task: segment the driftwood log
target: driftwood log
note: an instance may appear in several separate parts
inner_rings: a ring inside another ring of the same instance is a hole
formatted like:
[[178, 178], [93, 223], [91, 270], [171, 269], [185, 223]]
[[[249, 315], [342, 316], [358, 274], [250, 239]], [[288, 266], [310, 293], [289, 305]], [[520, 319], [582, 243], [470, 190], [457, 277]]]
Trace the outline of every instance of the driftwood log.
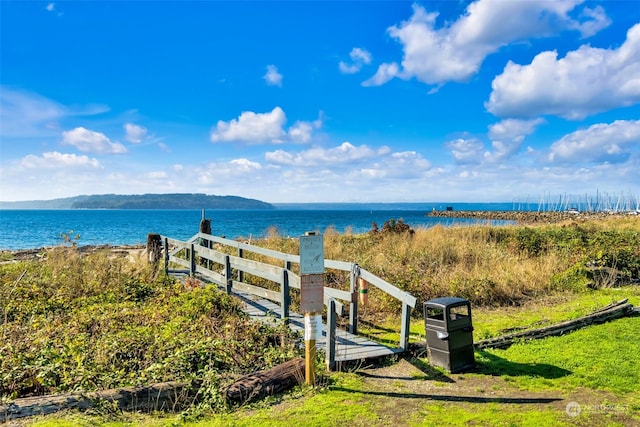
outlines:
[[302, 358], [296, 358], [267, 370], [254, 373], [242, 377], [228, 387], [225, 391], [225, 395], [228, 401], [235, 402], [247, 402], [256, 398], [285, 391], [298, 384], [304, 382], [305, 376], [305, 360]]
[[147, 234], [147, 244], [146, 251], [147, 249], [148, 258], [150, 263], [157, 263], [161, 257], [162, 247], [162, 240], [160, 234], [152, 233]]
[[0, 423], [15, 419], [39, 415], [44, 415], [67, 409], [85, 410], [99, 406], [103, 402], [111, 403], [120, 410], [151, 411], [159, 410], [166, 411], [173, 411], [191, 404], [200, 385], [196, 382], [166, 382], [144, 387], [127, 387], [87, 393], [70, 393], [66, 394], [20, 398], [8, 404], [0, 404]]
[[634, 313], [634, 307], [625, 299], [602, 308], [591, 313], [585, 316], [546, 327], [519, 332], [479, 341], [474, 343], [475, 350], [480, 350], [490, 348], [499, 348], [503, 349], [508, 347], [514, 343], [521, 340], [541, 338], [560, 335], [589, 325], [603, 323], [615, 319], [629, 315]]
[[[143, 387], [129, 387], [86, 393], [77, 393], [19, 398], [7, 404], [0, 404], [0, 424], [11, 420], [39, 415], [45, 415], [68, 409], [85, 410], [98, 407], [105, 402], [109, 403], [119, 410], [152, 411], [175, 411], [190, 405], [196, 397], [200, 384], [199, 380], [191, 382], [166, 382]], [[234, 402], [245, 402], [260, 397], [285, 391], [305, 380], [305, 362], [303, 358], [296, 358], [267, 370], [250, 374], [240, 378], [225, 390], [225, 395], [228, 400]]]

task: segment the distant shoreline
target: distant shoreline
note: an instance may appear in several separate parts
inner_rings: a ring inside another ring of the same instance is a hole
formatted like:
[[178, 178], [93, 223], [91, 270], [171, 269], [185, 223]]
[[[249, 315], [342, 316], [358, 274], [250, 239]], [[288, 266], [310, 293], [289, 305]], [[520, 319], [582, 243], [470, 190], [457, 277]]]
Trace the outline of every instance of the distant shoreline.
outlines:
[[622, 212], [590, 212], [568, 211], [548, 211], [544, 212], [524, 211], [467, 211], [445, 210], [434, 210], [425, 214], [432, 217], [453, 218], [486, 219], [487, 220], [500, 220], [515, 221], [522, 224], [541, 223], [556, 223], [566, 221], [584, 221], [593, 219], [619, 217], [639, 215], [636, 211]]

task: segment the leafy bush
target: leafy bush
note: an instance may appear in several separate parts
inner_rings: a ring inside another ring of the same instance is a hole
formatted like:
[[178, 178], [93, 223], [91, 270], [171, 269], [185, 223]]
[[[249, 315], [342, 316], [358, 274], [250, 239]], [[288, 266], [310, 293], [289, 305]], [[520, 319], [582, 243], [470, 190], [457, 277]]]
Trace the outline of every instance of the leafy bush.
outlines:
[[413, 235], [415, 232], [409, 225], [405, 223], [403, 219], [397, 219], [392, 218], [384, 222], [382, 229], [379, 229], [377, 223], [373, 222], [371, 227], [370, 234], [376, 235], [377, 234], [389, 234], [393, 233], [398, 234], [409, 233], [407, 234]]
[[245, 373], [272, 366], [290, 358], [295, 352], [293, 334], [284, 326], [275, 328], [249, 320], [242, 311], [238, 301], [213, 287], [197, 287], [191, 290], [161, 273], [154, 272], [142, 259], [132, 260], [103, 251], [92, 254], [82, 254], [75, 248], [58, 248], [47, 253], [43, 261], [20, 262], [0, 265], [0, 323], [0, 396], [16, 397], [37, 394], [77, 390], [89, 390], [145, 384], [164, 381], [216, 378], [221, 382], [224, 374]]

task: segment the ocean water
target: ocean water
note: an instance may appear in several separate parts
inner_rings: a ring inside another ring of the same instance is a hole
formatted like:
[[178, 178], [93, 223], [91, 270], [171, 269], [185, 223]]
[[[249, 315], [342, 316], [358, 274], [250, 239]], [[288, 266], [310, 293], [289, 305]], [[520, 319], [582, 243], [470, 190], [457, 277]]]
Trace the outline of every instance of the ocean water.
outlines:
[[[0, 210], [0, 249], [28, 249], [65, 244], [63, 234], [73, 237], [80, 236], [74, 241], [79, 245], [125, 245], [146, 244], [147, 233], [157, 233], [178, 239], [185, 240], [197, 233], [202, 215], [202, 210]], [[272, 210], [207, 210], [204, 215], [212, 220], [212, 234], [229, 238], [258, 238], [266, 236], [271, 228], [283, 236], [298, 237], [308, 231], [323, 232], [330, 227], [341, 233], [350, 232], [355, 234], [368, 232], [375, 221], [380, 228], [389, 219], [401, 219], [413, 228], [430, 227], [436, 225], [472, 224], [478, 221], [468, 219], [434, 218], [425, 215], [433, 209], [445, 209], [448, 205], [457, 210], [512, 210], [512, 204], [447, 204], [434, 203], [430, 204], [308, 205], [282, 205]], [[495, 221], [491, 224], [499, 225], [506, 222]]]

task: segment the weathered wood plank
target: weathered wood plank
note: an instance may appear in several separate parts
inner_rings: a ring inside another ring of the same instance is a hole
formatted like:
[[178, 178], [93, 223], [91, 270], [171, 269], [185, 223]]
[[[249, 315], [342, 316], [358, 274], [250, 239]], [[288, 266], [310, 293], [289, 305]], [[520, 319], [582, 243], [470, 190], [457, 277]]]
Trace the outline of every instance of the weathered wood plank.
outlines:
[[242, 282], [233, 281], [233, 287], [234, 291], [239, 292], [243, 292], [258, 296], [266, 299], [271, 301], [280, 302], [280, 294], [279, 292], [252, 285], [246, 284]]
[[196, 250], [198, 255], [203, 258], [210, 261], [220, 264], [224, 265], [225, 259], [225, 255], [221, 252], [215, 250], [201, 245], [196, 245]]
[[219, 286], [225, 286], [226, 282], [225, 276], [221, 274], [206, 268], [207, 267], [199, 266], [196, 266], [196, 271], [203, 276], [209, 281]]
[[336, 299], [338, 299], [346, 301], [351, 301], [352, 296], [350, 292], [337, 289], [324, 286], [324, 292], [325, 296]]
[[275, 282], [280, 282], [282, 277], [282, 272], [283, 268], [269, 264], [259, 262], [234, 256], [230, 256], [230, 260], [232, 268], [243, 270], [245, 272]]
[[187, 260], [175, 257], [176, 256], [170, 256], [169, 259], [170, 262], [174, 263], [179, 265], [190, 269], [191, 265], [191, 264], [190, 260]]
[[411, 308], [415, 308], [417, 300], [415, 297], [408, 293], [399, 289], [382, 279], [363, 269], [360, 269], [360, 273], [361, 277], [369, 283], [375, 286], [397, 299], [405, 303], [411, 307]]
[[[227, 269], [249, 274], [282, 284], [285, 270], [289, 289], [300, 289], [300, 277], [290, 270], [292, 263], [300, 264], [300, 257], [254, 246], [249, 244], [206, 234], [198, 233], [188, 241], [196, 242], [202, 239], [237, 249], [239, 256], [224, 255]], [[245, 311], [254, 319], [273, 324], [282, 320], [282, 308], [278, 303], [282, 303], [283, 296], [278, 292], [251, 285], [239, 280], [227, 282], [233, 284], [233, 293], [243, 301]], [[357, 360], [384, 355], [391, 355], [403, 351], [402, 349], [390, 348], [342, 330], [336, 330], [335, 342], [338, 361]], [[371, 284], [403, 302], [403, 315], [410, 313], [409, 307], [414, 307], [417, 302], [416, 298], [363, 269], [358, 269], [358, 273]], [[353, 300], [353, 292], [329, 287], [324, 287], [324, 302], [326, 306], [333, 300], [338, 315], [344, 315], [345, 308], [341, 300], [351, 304]], [[325, 260], [325, 268], [349, 272], [353, 276], [357, 264], [341, 261]], [[288, 318], [289, 328], [302, 335], [304, 331], [304, 319], [301, 314], [290, 312]], [[196, 266], [197, 272], [217, 284], [227, 285], [226, 276]], [[251, 252], [282, 261], [282, 266], [249, 260], [243, 257], [245, 252]], [[196, 246], [196, 251], [201, 251], [200, 255], [207, 259], [218, 259], [219, 255], [213, 255], [217, 251], [201, 246]], [[321, 351], [326, 351], [327, 333], [326, 328], [323, 324], [322, 336], [316, 340], [316, 347]], [[404, 332], [408, 331], [407, 319], [402, 324]]]
[[142, 411], [169, 410], [173, 411], [191, 404], [199, 386], [199, 382], [166, 382], [143, 387], [127, 387], [88, 393], [71, 393], [56, 395], [30, 397], [17, 399], [8, 404], [0, 404], [0, 422], [38, 415], [46, 415], [66, 409], [74, 409], [85, 410], [95, 406], [102, 401], [115, 402], [118, 409]]
[[299, 264], [301, 258], [297, 255], [288, 254], [256, 246], [251, 245], [247, 243], [241, 242], [220, 237], [201, 233], [197, 233], [192, 239], [197, 239], [201, 238], [215, 242], [220, 244], [238, 249], [242, 249], [245, 251], [251, 252], [270, 257], [271, 258], [280, 260], [284, 262], [291, 262]]

